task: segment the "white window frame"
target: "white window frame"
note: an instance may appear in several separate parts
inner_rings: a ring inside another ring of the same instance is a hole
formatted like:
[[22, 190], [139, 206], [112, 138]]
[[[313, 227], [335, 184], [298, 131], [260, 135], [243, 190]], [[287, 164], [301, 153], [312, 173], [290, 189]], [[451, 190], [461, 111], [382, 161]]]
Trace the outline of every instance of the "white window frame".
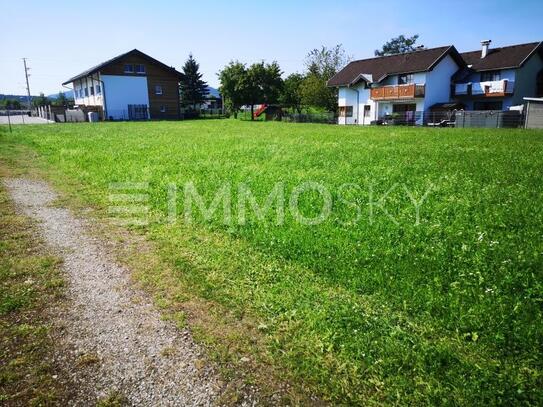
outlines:
[[161, 85], [155, 85], [155, 95], [163, 95], [163, 89]]
[[160, 107], [160, 111], [161, 113], [165, 113], [166, 111], [166, 107], [165, 105], [161, 105]]
[[[135, 71], [134, 65], [132, 64], [124, 64], [124, 73], [134, 73]], [[129, 67], [130, 67], [130, 69], [126, 69]]]
[[[141, 64], [135, 64], [134, 67], [134, 72], [137, 74], [146, 74], [145, 65]], [[138, 68], [141, 68], [141, 71], [138, 70]]]
[[99, 85], [95, 85], [96, 96], [97, 95], [101, 95], [101, 86]]

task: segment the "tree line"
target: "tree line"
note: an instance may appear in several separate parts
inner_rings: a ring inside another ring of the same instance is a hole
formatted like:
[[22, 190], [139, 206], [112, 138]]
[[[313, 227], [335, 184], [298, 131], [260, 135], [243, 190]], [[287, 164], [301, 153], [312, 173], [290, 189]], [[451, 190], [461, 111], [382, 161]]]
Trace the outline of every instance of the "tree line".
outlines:
[[[306, 56], [304, 63], [305, 69], [304, 73], [292, 73], [283, 80], [282, 71], [276, 61], [268, 64], [261, 62], [247, 65], [238, 61], [232, 61], [218, 73], [220, 84], [220, 90], [225, 106], [235, 117], [242, 106], [251, 106], [251, 117], [253, 117], [254, 105], [263, 103], [280, 105], [284, 108], [289, 108], [301, 114], [302, 107], [312, 107], [331, 112], [337, 111], [337, 88], [327, 86], [327, 81], [351, 61], [351, 57], [347, 54], [341, 44], [329, 48], [324, 46], [320, 48], [311, 50]], [[384, 56], [414, 51], [418, 35], [410, 37], [400, 35], [385, 43], [380, 50], [375, 50], [375, 56]]]
[[225, 108], [236, 117], [242, 106], [251, 106], [251, 118], [254, 112], [254, 104], [279, 104], [284, 108], [289, 108], [301, 114], [302, 106], [310, 106], [329, 111], [335, 111], [337, 107], [337, 89], [328, 87], [326, 82], [349, 62], [350, 58], [346, 53], [341, 45], [330, 48], [324, 47], [310, 51], [305, 58], [305, 73], [292, 73], [283, 80], [282, 76], [283, 72], [276, 61], [271, 63], [259, 62], [248, 65], [238, 61], [232, 61], [218, 73], [220, 84], [220, 90]]
[[[277, 62], [266, 63], [262, 61], [248, 65], [239, 61], [232, 61], [218, 73], [220, 84], [219, 90], [226, 110], [236, 118], [242, 106], [251, 106], [251, 118], [253, 118], [254, 106], [258, 104], [278, 104], [282, 107], [301, 113], [303, 107], [312, 107], [330, 112], [337, 111], [337, 88], [327, 86], [327, 81], [352, 60], [340, 44], [329, 48], [324, 46], [312, 50], [305, 56], [303, 73], [292, 73], [283, 79], [283, 72]], [[208, 99], [209, 89], [199, 70], [199, 65], [191, 53], [182, 68], [183, 76], [179, 84], [181, 106], [189, 110], [198, 111], [201, 105]], [[375, 50], [375, 56], [383, 56], [414, 51], [418, 35], [410, 37], [400, 35], [385, 43], [380, 50]], [[50, 104], [67, 107], [73, 104], [73, 99], [68, 99], [64, 93], [60, 92], [56, 99], [50, 100], [42, 93], [37, 97], [32, 97], [32, 104], [37, 107]], [[25, 107], [19, 100], [0, 100], [0, 107], [14, 109]]]

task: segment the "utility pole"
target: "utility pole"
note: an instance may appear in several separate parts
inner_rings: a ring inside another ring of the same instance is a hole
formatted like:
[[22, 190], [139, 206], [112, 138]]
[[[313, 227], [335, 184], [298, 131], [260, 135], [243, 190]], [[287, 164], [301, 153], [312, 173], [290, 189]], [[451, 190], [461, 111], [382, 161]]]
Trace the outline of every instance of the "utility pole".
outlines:
[[29, 84], [29, 78], [30, 74], [27, 72], [31, 69], [28, 67], [26, 62], [27, 58], [21, 58], [23, 59], [25, 74], [26, 81], [26, 85], [28, 100], [28, 108], [30, 111], [32, 107], [31, 100], [31, 96]]

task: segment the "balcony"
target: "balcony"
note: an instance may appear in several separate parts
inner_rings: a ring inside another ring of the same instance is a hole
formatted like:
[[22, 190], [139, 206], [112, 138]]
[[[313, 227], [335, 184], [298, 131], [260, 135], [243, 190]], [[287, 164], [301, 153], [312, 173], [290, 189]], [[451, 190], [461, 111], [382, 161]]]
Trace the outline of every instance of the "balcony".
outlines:
[[424, 97], [425, 93], [425, 85], [411, 84], [404, 85], [400, 85], [384, 86], [371, 89], [371, 93], [370, 96], [372, 100], [396, 100], [411, 99], [420, 97]]
[[454, 94], [459, 97], [464, 96], [496, 97], [504, 97], [512, 94], [514, 90], [514, 81], [503, 79], [505, 80], [466, 83], [454, 84]]

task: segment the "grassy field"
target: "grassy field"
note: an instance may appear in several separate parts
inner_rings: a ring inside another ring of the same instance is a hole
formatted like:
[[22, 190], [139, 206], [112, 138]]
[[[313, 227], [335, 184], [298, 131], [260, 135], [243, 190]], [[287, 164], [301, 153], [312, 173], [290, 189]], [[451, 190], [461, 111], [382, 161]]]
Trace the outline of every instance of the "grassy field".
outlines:
[[[364, 128], [221, 120], [174, 123], [116, 123], [16, 127], [12, 135], [0, 128], [0, 154], [10, 158], [19, 145], [33, 150], [57, 187], [68, 186], [86, 204], [106, 211], [110, 205], [111, 183], [128, 182], [148, 183], [146, 194], [150, 223], [133, 227], [160, 248], [160, 257], [172, 267], [168, 290], [178, 282], [202, 298], [232, 311], [238, 318], [253, 317], [272, 363], [290, 379], [301, 382], [320, 397], [341, 403], [394, 404], [542, 404], [543, 198], [543, 132], [515, 130], [390, 128]], [[191, 183], [208, 205], [221, 190], [232, 205], [218, 203], [216, 212], [207, 217], [193, 205], [190, 223], [184, 216], [186, 183]], [[248, 209], [242, 222], [240, 200], [249, 189], [261, 207], [275, 187], [282, 191], [285, 201], [275, 200], [262, 213]], [[299, 190], [305, 181], [317, 183], [323, 194]], [[300, 221], [300, 217], [313, 218], [325, 214], [316, 225]], [[173, 223], [172, 209], [179, 214]]]

